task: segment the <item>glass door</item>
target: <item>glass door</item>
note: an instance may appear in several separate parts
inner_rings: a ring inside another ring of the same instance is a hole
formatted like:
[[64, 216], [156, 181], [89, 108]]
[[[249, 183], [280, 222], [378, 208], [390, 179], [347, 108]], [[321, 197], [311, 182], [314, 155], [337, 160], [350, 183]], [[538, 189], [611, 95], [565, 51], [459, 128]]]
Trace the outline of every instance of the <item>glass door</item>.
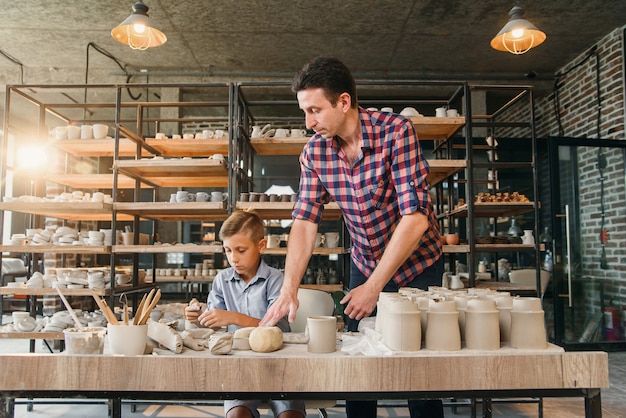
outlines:
[[554, 339], [556, 343], [570, 349], [585, 349], [622, 350], [626, 349], [624, 328], [626, 303], [626, 216], [625, 170], [626, 141], [555, 138], [550, 140], [549, 155], [551, 201], [552, 241], [549, 245], [554, 253], [552, 300], [554, 312]]

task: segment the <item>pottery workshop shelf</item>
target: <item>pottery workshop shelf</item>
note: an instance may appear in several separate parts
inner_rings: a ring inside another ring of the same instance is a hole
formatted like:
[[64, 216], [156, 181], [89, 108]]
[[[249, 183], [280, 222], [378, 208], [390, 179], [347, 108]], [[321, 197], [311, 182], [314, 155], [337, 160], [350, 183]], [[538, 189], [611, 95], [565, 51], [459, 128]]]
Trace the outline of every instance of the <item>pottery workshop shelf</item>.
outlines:
[[[46, 176], [46, 180], [55, 183], [76, 189], [111, 189], [113, 184], [113, 174], [51, 174]], [[130, 189], [135, 187], [136, 179], [121, 175], [118, 178], [117, 188], [122, 189]], [[144, 183], [140, 183], [142, 188], [151, 188], [152, 186]]]
[[[500, 217], [513, 216], [532, 211], [533, 209], [533, 202], [506, 202], [490, 203], [474, 202], [474, 217]], [[451, 211], [448, 215], [460, 217], [467, 217], [467, 205], [465, 204]]]
[[299, 155], [302, 151], [304, 146], [311, 137], [291, 138], [275, 138], [256, 138], [250, 139], [250, 143], [258, 155]]
[[148, 219], [167, 221], [211, 220], [224, 220], [227, 216], [225, 202], [178, 202], [174, 203], [166, 202], [120, 202], [114, 204], [115, 211], [129, 215], [136, 215]]
[[[0, 295], [9, 295], [32, 296], [59, 296], [56, 288], [22, 288], [0, 287]], [[110, 294], [110, 289], [66, 289], [63, 289], [63, 296], [86, 296], [90, 297], [94, 295], [103, 296]]]
[[41, 332], [0, 332], [0, 338], [5, 339], [35, 339], [58, 340], [64, 340], [64, 332]]
[[[320, 255], [341, 254], [345, 254], [349, 252], [343, 248], [314, 248], [312, 255]], [[287, 251], [286, 247], [281, 248], [266, 248], [264, 254], [269, 255], [286, 255]]]
[[[54, 146], [72, 155], [80, 157], [114, 157], [114, 151], [115, 139], [110, 137], [103, 139], [91, 139], [61, 140], [53, 142]], [[137, 146], [135, 142], [127, 138], [120, 138], [119, 153], [120, 156], [135, 156]], [[147, 151], [144, 155], [151, 155]]]
[[459, 172], [467, 167], [467, 164], [465, 160], [457, 160], [429, 159], [428, 163], [430, 167], [430, 172], [427, 178], [428, 182], [431, 187], [436, 185], [440, 182]]
[[17, 253], [64, 254], [108, 254], [112, 251], [110, 246], [97, 246], [75, 245], [0, 245], [0, 251], [4, 252]]
[[4, 202], [0, 203], [0, 210], [53, 217], [70, 220], [111, 220], [112, 212], [112, 205], [104, 202], [28, 202], [14, 201], [12, 202]]
[[114, 167], [127, 176], [145, 181], [160, 187], [224, 187], [228, 186], [227, 165], [224, 160], [215, 160], [205, 158], [201, 159], [159, 159], [137, 160], [118, 160], [114, 162]]
[[217, 153], [227, 156], [229, 151], [228, 147], [229, 143], [229, 139], [175, 139], [169, 138], [163, 139], [147, 138], [145, 142], [157, 150], [162, 156], [177, 156], [206, 157]]
[[[238, 202], [236, 204], [236, 208], [241, 210], [252, 209], [263, 219], [291, 219], [291, 214], [294, 204], [293, 202]], [[326, 220], [336, 220], [342, 218], [341, 210], [336, 202], [331, 202], [325, 205], [323, 218]]]
[[116, 254], [125, 253], [140, 253], [144, 254], [161, 253], [196, 253], [209, 254], [222, 253], [223, 249], [221, 245], [207, 245], [185, 244], [164, 244], [160, 245], [119, 245], [113, 246], [111, 251]]

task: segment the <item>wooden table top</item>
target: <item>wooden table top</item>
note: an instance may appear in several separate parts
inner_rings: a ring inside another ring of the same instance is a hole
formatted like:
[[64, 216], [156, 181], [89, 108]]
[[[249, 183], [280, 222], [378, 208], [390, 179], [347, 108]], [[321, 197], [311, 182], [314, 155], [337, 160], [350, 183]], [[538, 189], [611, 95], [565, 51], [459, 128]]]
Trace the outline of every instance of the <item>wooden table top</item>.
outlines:
[[339, 350], [329, 354], [313, 354], [306, 352], [306, 344], [286, 344], [280, 351], [264, 354], [247, 351], [235, 351], [229, 355], [211, 355], [207, 351], [195, 352], [187, 349], [181, 354], [133, 356], [42, 354], [0, 354], [0, 391], [86, 391], [208, 393], [219, 394], [222, 398], [238, 393], [294, 393], [303, 392], [323, 394], [378, 392], [413, 392], [604, 388], [608, 387], [608, 354], [603, 352], [565, 352], [559, 347], [551, 345], [546, 350], [523, 350], [506, 347], [493, 351], [462, 350], [457, 352], [441, 352], [426, 350], [396, 353], [390, 356], [349, 355]]

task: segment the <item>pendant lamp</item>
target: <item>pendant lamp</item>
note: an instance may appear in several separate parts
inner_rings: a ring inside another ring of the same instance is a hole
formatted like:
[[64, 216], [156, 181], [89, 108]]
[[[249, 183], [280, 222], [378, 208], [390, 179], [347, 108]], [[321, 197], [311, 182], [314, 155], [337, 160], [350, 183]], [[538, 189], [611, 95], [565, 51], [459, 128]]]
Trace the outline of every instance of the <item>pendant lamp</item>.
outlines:
[[138, 0], [132, 7], [133, 13], [125, 20], [111, 31], [111, 34], [115, 40], [130, 46], [133, 49], [144, 50], [148, 48], [160, 46], [166, 42], [167, 38], [164, 33], [152, 26], [147, 12], [150, 9], [144, 4], [142, 0]]
[[509, 12], [510, 18], [508, 22], [491, 41], [490, 46], [498, 51], [509, 52], [516, 55], [523, 54], [544, 42], [546, 38], [546, 34], [540, 30], [527, 20], [523, 18], [524, 13], [524, 9], [520, 6], [516, 4]]

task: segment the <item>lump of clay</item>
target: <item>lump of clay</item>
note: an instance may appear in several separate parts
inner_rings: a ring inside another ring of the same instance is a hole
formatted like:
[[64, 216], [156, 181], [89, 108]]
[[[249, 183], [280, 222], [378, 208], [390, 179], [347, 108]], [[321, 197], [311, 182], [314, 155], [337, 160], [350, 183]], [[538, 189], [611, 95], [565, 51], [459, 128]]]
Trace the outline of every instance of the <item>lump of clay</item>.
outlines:
[[257, 328], [253, 327], [246, 327], [235, 330], [233, 334], [233, 350], [250, 350], [251, 348], [249, 342], [250, 333]]
[[275, 351], [281, 348], [283, 343], [283, 333], [278, 327], [272, 326], [274, 327], [257, 327], [250, 333], [249, 342], [251, 349], [256, 352], [266, 353]]
[[220, 355], [231, 353], [233, 342], [231, 333], [224, 333], [222, 334], [214, 334], [209, 337], [209, 349], [211, 354]]

